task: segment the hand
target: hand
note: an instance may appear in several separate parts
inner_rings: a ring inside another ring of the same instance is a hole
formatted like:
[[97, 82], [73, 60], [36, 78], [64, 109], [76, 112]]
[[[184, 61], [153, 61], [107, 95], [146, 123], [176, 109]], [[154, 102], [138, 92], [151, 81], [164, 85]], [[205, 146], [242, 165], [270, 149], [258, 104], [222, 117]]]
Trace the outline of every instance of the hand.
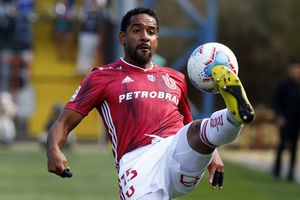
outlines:
[[63, 178], [68, 177], [66, 178], [70, 178], [72, 177], [72, 173], [67, 165], [67, 160], [63, 153], [61, 152], [59, 148], [49, 149], [48, 151], [48, 155], [47, 153], [48, 159], [48, 171], [62, 177]]
[[223, 180], [224, 176], [223, 171], [224, 173], [224, 164], [220, 157], [220, 156], [217, 149], [215, 149], [215, 151], [213, 153], [212, 160], [208, 167], [209, 173], [209, 181], [212, 185], [212, 188], [215, 189], [217, 184], [219, 187], [219, 189], [222, 189], [223, 185]]

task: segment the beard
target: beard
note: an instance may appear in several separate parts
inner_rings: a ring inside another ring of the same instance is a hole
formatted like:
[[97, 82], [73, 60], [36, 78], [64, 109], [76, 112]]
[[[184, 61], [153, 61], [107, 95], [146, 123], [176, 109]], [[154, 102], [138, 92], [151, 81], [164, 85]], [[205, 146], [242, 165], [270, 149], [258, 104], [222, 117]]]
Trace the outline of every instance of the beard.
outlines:
[[151, 51], [148, 53], [144, 53], [144, 54], [139, 52], [138, 49], [139, 48], [135, 48], [131, 47], [127, 44], [125, 44], [124, 47], [125, 47], [125, 51], [127, 51], [130, 58], [139, 64], [145, 65], [146, 64], [150, 61], [152, 57], [152, 53]]

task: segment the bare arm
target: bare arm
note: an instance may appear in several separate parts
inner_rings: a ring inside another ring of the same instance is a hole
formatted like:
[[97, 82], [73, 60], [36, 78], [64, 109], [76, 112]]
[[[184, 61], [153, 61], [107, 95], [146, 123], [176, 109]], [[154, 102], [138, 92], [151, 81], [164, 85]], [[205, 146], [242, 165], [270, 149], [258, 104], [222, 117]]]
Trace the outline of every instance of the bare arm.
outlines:
[[68, 135], [79, 123], [84, 117], [84, 116], [74, 111], [68, 109], [64, 109], [64, 110], [60, 115], [57, 120], [51, 128], [48, 135], [47, 142], [47, 147], [48, 167], [48, 171], [52, 173], [54, 173], [61, 176], [65, 169], [68, 169], [67, 160], [63, 153], [61, 152], [61, 148], [63, 147], [66, 142]]

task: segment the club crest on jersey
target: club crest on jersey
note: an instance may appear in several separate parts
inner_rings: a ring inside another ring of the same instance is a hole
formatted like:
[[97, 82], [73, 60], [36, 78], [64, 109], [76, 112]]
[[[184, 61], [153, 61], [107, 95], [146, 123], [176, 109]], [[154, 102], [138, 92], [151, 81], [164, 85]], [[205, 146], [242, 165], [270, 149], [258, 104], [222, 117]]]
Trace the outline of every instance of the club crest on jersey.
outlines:
[[156, 79], [153, 75], [147, 75], [149, 81], [154, 82]]
[[176, 82], [171, 77], [170, 78], [168, 74], [162, 76], [166, 85], [171, 89], [175, 90], [177, 86], [176, 87]]

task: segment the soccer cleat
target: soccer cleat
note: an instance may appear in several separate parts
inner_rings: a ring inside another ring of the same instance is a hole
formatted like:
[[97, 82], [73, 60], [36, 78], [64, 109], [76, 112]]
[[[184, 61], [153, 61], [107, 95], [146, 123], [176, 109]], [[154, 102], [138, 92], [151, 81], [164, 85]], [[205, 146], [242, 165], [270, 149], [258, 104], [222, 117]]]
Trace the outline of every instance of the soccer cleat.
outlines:
[[232, 70], [225, 66], [221, 65], [218, 65], [212, 68], [212, 77], [216, 86], [224, 99], [227, 107], [233, 115], [237, 121], [243, 124], [247, 124], [251, 123], [254, 119], [254, 110], [249, 101], [247, 97], [241, 82], [237, 76]]

